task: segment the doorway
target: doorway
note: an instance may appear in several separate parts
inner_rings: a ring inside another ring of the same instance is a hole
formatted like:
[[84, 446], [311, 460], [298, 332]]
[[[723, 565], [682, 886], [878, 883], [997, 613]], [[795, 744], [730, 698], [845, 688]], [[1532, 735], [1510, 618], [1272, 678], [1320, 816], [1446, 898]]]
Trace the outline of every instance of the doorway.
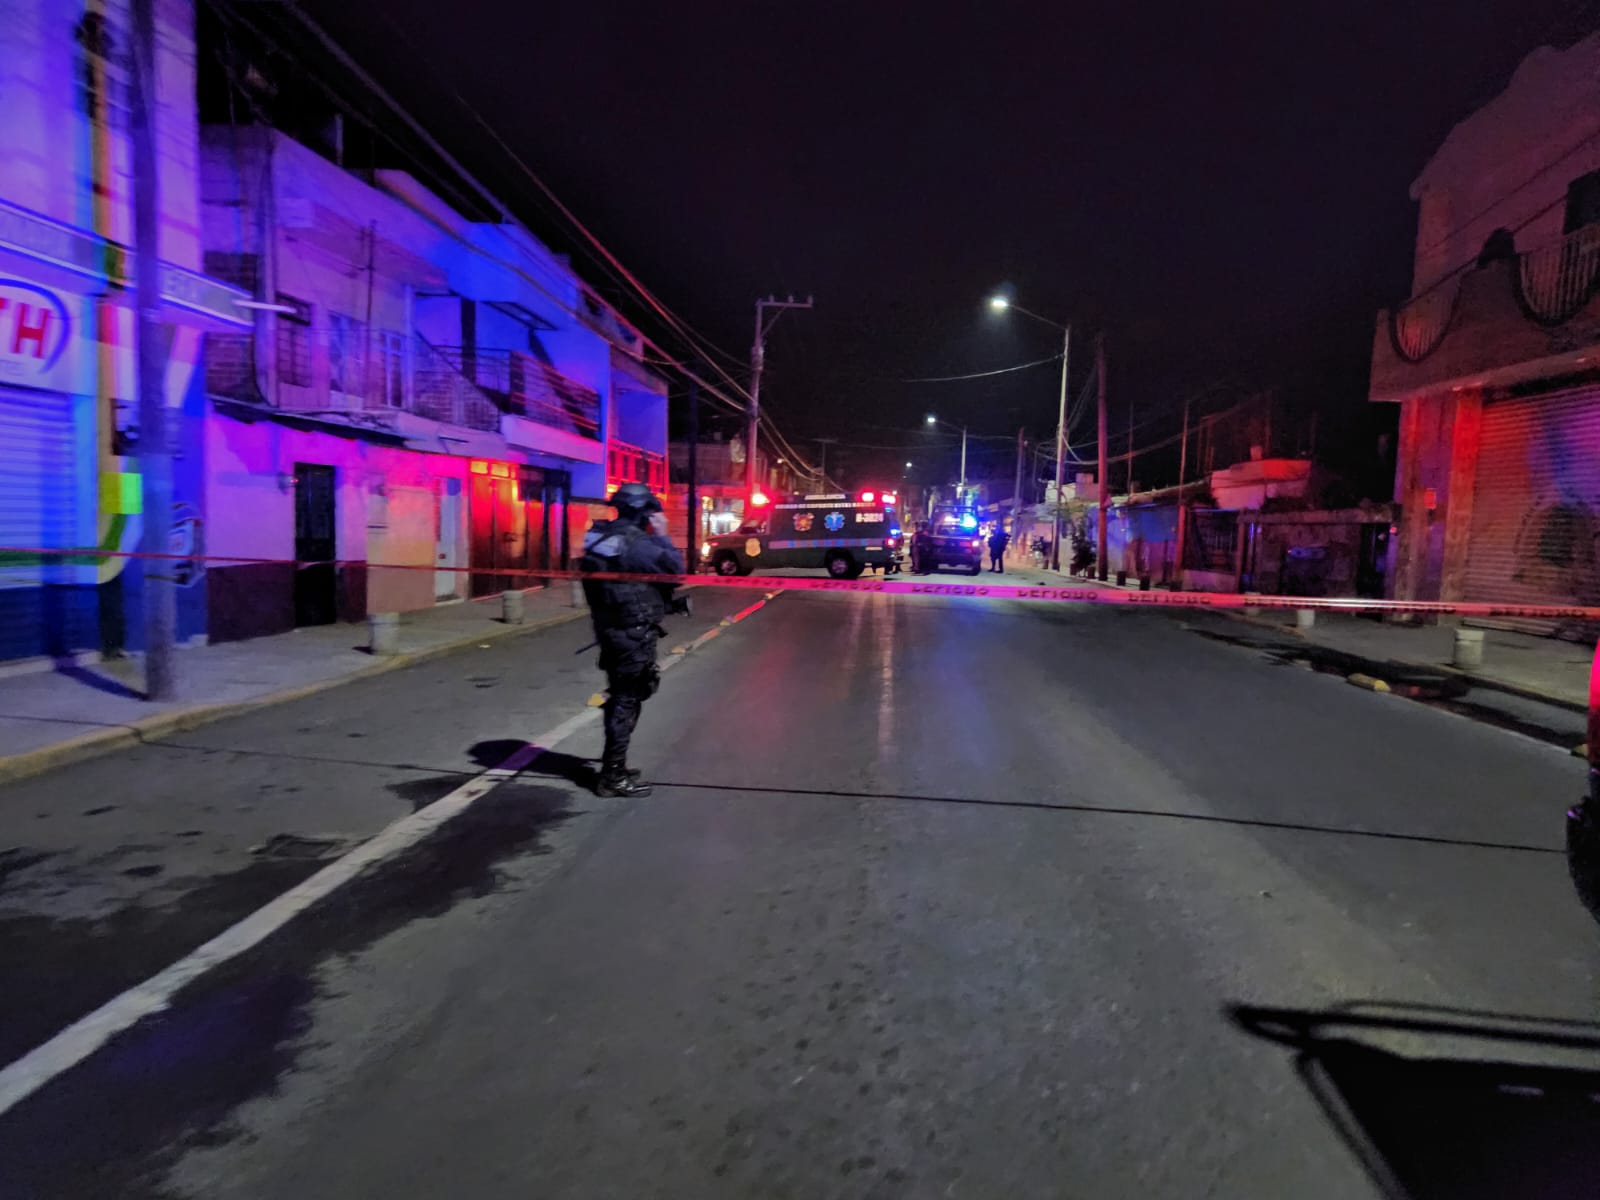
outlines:
[[295, 558], [301, 564], [296, 571], [294, 589], [295, 625], [302, 626], [333, 624], [337, 618], [337, 595], [335, 470], [332, 466], [298, 463], [295, 467]]
[[469, 506], [470, 526], [470, 563], [472, 570], [469, 596], [477, 598], [502, 592], [520, 577], [501, 573], [524, 568], [527, 545], [526, 515], [518, 501], [518, 485], [507, 466], [495, 463], [497, 474], [473, 475]]
[[465, 566], [463, 538], [463, 489], [460, 479], [444, 479], [439, 481], [437, 545], [437, 567], [435, 575], [435, 598], [439, 601], [450, 601], [461, 595], [460, 586], [462, 581], [460, 568]]

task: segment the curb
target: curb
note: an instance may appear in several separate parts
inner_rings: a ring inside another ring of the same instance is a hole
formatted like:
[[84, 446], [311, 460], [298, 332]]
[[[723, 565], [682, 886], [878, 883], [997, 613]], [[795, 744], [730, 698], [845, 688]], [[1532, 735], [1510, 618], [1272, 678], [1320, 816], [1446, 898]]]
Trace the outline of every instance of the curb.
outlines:
[[1567, 699], [1529, 686], [1508, 682], [1445, 664], [1439, 664], [1435, 669], [1469, 680], [1476, 686], [1559, 708], [1578, 714], [1588, 714], [1588, 704]]
[[350, 684], [453, 654], [483, 641], [497, 641], [562, 625], [587, 615], [580, 609], [513, 626], [502, 625], [447, 643], [386, 657], [341, 675], [239, 701], [189, 706], [92, 733], [79, 734], [55, 744], [0, 758], [0, 784], [11, 783], [175, 733], [180, 733], [256, 710], [306, 698]]

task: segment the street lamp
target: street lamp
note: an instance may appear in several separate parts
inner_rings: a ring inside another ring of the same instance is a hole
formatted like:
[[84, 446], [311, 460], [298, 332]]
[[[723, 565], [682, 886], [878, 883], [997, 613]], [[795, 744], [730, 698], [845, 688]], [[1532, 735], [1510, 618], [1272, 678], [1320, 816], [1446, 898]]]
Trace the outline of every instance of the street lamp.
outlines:
[[[995, 311], [1013, 310], [1061, 331], [1063, 336], [1062, 366], [1060, 380], [1055, 476], [1056, 495], [1053, 519], [1052, 569], [1060, 571], [1061, 513], [1067, 406], [1068, 379], [1071, 336], [1071, 324], [1062, 324], [1018, 306], [1003, 294], [996, 294], [989, 299], [989, 307]], [[1098, 528], [1103, 532], [1106, 526], [1104, 485], [1105, 463], [1100, 464], [1102, 497]]]
[[965, 425], [957, 425], [943, 421], [932, 414], [927, 414], [925, 423], [929, 426], [938, 426], [942, 425], [953, 430], [959, 429], [962, 437], [960, 467], [960, 478], [958, 486], [957, 501], [959, 506], [966, 492], [966, 468], [968, 431]]

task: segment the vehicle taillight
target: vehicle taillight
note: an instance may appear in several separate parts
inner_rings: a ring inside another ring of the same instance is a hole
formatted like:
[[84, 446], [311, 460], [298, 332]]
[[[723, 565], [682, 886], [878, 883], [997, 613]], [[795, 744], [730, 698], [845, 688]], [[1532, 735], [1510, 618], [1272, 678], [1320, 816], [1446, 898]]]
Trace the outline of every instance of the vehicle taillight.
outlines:
[[1588, 754], [1591, 765], [1600, 766], [1600, 647], [1597, 647], [1596, 654], [1591, 667], [1588, 719]]
[[981, 539], [973, 539], [970, 545], [974, 548], [981, 548], [982, 544]]

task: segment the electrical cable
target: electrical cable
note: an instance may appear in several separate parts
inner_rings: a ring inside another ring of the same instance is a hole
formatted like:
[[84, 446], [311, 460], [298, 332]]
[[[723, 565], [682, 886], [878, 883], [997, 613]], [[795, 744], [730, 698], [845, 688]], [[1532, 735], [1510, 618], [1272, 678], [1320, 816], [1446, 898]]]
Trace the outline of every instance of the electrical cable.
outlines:
[[986, 378], [1018, 372], [1047, 364], [1061, 361], [1063, 355], [1058, 353], [1048, 357], [1011, 367], [988, 371], [940, 377], [905, 378], [896, 380], [896, 382], [907, 384], [954, 382]]
[[[480, 191], [484, 203], [516, 224], [506, 208], [451, 158], [412, 117], [381, 89], [325, 33], [292, 5], [296, 16], [370, 88], [371, 92], [414, 130], [444, 162]], [[382, 138], [430, 176], [430, 184], [460, 204], [461, 193], [441, 179], [436, 169], [422, 162], [411, 149], [380, 128], [335, 90], [318, 80], [312, 80], [319, 90], [342, 111]], [[613, 347], [644, 365], [665, 364], [701, 386], [706, 395], [729, 411], [743, 414], [747, 409], [727, 396], [639, 330], [634, 330], [643, 345], [661, 355], [661, 363], [650, 364], [629, 346], [597, 331]], [[502, 263], [449, 228], [437, 226], [458, 244], [500, 266], [507, 267], [574, 319], [582, 320], [584, 315], [516, 264]], [[226, 22], [232, 19], [281, 56], [292, 59], [293, 55], [267, 32], [232, 10], [225, 0], [212, 0], [212, 8]], [[223, 66], [231, 81], [270, 129], [271, 119], [260, 110], [227, 65]], [[604, 309], [612, 307], [583, 280], [574, 278], [560, 282], [575, 282], [580, 291]], [[732, 384], [735, 394], [748, 396], [745, 386], [712, 363], [707, 363]]]
[[[741, 360], [718, 347], [659, 300], [560, 199], [549, 186], [516, 152], [481, 113], [476, 110], [457, 90], [441, 80], [447, 91], [488, 137], [537, 188], [560, 213], [597, 251], [615, 273], [620, 274], [641, 298], [694, 349], [704, 354], [709, 350], [739, 364]], [[333, 50], [337, 43], [291, 0], [288, 7], [314, 35]], [[748, 397], [748, 392], [740, 381], [707, 356], [706, 364], [729, 384], [736, 393]], [[364, 80], [379, 98], [410, 121], [395, 102], [369, 80]], [[447, 155], [440, 155], [469, 181], [470, 176]], [[398, 35], [415, 52], [416, 48], [400, 29]], [[675, 369], [689, 373], [682, 364], [674, 363]], [[803, 464], [805, 459], [793, 456]]]
[[[669, 326], [681, 334], [691, 345], [721, 356], [735, 363], [742, 362], [738, 357], [716, 345], [666, 306], [572, 211], [543, 179], [526, 163], [483, 115], [467, 101], [460, 91], [435, 73], [435, 77], [465, 113], [547, 199], [568, 223], [582, 235], [616, 275], [620, 276]], [[288, 6], [314, 32], [320, 33], [320, 28], [291, 0]], [[402, 29], [390, 27], [416, 55], [419, 50]], [[737, 383], [708, 358], [708, 363], [731, 383]], [[430, 63], [429, 56], [418, 54], [422, 62]]]

